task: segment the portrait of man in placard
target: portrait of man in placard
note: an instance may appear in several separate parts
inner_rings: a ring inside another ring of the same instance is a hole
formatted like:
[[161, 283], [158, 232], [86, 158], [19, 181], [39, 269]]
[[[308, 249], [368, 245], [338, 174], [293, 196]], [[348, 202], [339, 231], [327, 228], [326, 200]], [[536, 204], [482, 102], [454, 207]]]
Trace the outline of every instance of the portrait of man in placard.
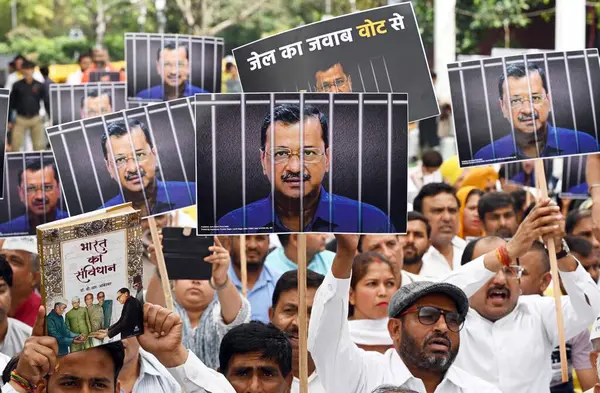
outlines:
[[315, 84], [314, 89], [318, 92], [352, 92], [352, 83], [351, 76], [345, 73], [342, 64], [338, 62], [334, 64], [326, 70], [320, 70], [315, 73]]
[[102, 135], [101, 144], [107, 170], [111, 178], [120, 184], [124, 197], [118, 195], [104, 203], [104, 207], [114, 206], [130, 201], [136, 209], [140, 209], [143, 216], [151, 215], [186, 207], [190, 205], [189, 188], [195, 189], [195, 183], [190, 183], [175, 181], [162, 181], [158, 179], [157, 152], [146, 124], [136, 119], [130, 119], [126, 121], [118, 121], [107, 124], [107, 131]]
[[17, 183], [18, 197], [21, 202], [25, 207], [25, 214], [17, 217], [7, 222], [0, 224], [0, 234], [17, 233], [22, 233], [35, 234], [37, 226], [45, 223], [69, 217], [68, 213], [59, 208], [59, 202], [61, 195], [61, 188], [57, 170], [53, 159], [48, 157], [34, 157], [25, 159], [25, 166], [18, 171]]
[[474, 156], [475, 160], [490, 160], [514, 157], [522, 159], [568, 155], [593, 152], [597, 151], [597, 142], [591, 135], [575, 130], [558, 127], [551, 123], [552, 99], [550, 94], [545, 70], [536, 64], [522, 62], [506, 65], [506, 74], [502, 73], [498, 79], [499, 102], [507, 127], [514, 126], [514, 140], [512, 133], [496, 140], [478, 150]]
[[156, 71], [161, 78], [163, 84], [151, 87], [138, 93], [137, 98], [142, 99], [155, 99], [169, 100], [182, 97], [190, 97], [196, 94], [203, 93], [208, 93], [208, 91], [194, 85], [189, 81], [190, 69], [189, 49], [187, 45], [177, 42], [171, 41], [164, 44], [164, 47], [158, 49], [156, 61]]
[[[330, 156], [328, 135], [329, 131], [327, 117], [314, 106], [305, 105], [302, 113], [299, 104], [279, 104], [274, 107], [272, 118], [270, 112], [265, 116], [261, 129], [260, 159], [263, 173], [270, 183], [274, 193], [260, 200], [230, 212], [218, 221], [218, 226], [226, 228], [244, 228], [245, 221], [248, 233], [270, 231], [277, 232], [328, 231], [330, 227], [334, 231], [374, 233], [395, 231], [388, 216], [378, 208], [372, 205], [328, 192], [322, 185], [325, 174], [329, 171]], [[331, 222], [330, 208], [337, 213]], [[301, 125], [304, 141], [301, 147]], [[362, 231], [358, 226], [362, 216]], [[301, 211], [301, 198], [304, 203]], [[273, 205], [275, 209], [273, 222]], [[304, 167], [301, 166], [301, 155]]]
[[111, 92], [104, 90], [93, 90], [88, 92], [81, 100], [80, 111], [81, 120], [82, 119], [99, 116], [105, 114], [112, 113], [112, 103]]

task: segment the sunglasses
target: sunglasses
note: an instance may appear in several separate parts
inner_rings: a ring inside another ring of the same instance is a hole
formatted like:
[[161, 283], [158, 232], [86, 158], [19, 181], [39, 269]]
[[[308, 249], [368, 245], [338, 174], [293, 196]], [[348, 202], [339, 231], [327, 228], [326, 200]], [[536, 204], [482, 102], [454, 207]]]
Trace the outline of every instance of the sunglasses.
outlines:
[[401, 317], [410, 313], [417, 313], [419, 322], [424, 325], [428, 326], [433, 325], [438, 322], [439, 318], [443, 315], [448, 329], [453, 332], [459, 332], [462, 328], [464, 324], [464, 318], [457, 312], [443, 310], [437, 307], [431, 306], [412, 306], [398, 316]]

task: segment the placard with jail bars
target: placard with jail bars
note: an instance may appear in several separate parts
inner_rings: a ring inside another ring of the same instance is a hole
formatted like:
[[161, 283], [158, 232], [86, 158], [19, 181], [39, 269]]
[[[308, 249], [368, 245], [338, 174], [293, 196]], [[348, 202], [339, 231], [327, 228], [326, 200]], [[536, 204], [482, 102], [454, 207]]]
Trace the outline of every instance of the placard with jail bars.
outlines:
[[[9, 98], [10, 90], [6, 89], [0, 89], [0, 157], [0, 174], [4, 179], [5, 173], [5, 148], [7, 131], [9, 110]], [[0, 199], [2, 199], [4, 195], [4, 180], [0, 182]]]
[[563, 160], [562, 177], [560, 196], [561, 198], [578, 199], [586, 199], [590, 197], [586, 177], [586, 170], [587, 156], [576, 156], [574, 157], [568, 157]]
[[527, 54], [454, 63], [448, 65], [459, 162], [462, 167], [511, 162], [535, 158], [560, 157], [599, 152], [598, 125], [600, 113], [600, 65], [597, 48], [575, 51]]
[[31, 235], [36, 235], [36, 226], [68, 217], [68, 212], [64, 204], [60, 183], [52, 151], [39, 151], [37, 152], [16, 152], [6, 153], [6, 175], [4, 181], [4, 185], [6, 192], [5, 197], [0, 203], [0, 237]]
[[126, 202], [132, 202], [134, 208], [141, 210], [143, 217], [161, 214], [195, 204], [194, 135], [193, 98], [189, 97], [117, 112], [110, 114], [63, 124], [46, 129], [55, 156], [69, 212], [74, 215], [90, 212], [105, 207], [110, 207]]
[[407, 151], [408, 101], [406, 93], [290, 93], [250, 94], [196, 95], [196, 175], [200, 182], [197, 189], [198, 211], [198, 234], [282, 233], [287, 232], [381, 233], [402, 233], [406, 231], [407, 209]]
[[88, 83], [78, 85], [56, 84], [50, 84], [50, 99], [51, 121], [52, 125], [57, 125], [91, 117], [97, 116], [127, 109], [125, 97], [125, 83]]
[[158, 102], [185, 97], [191, 97], [195, 94], [202, 93], [217, 93], [221, 92], [222, 61], [224, 54], [224, 39], [216, 37], [202, 37], [186, 35], [169, 34], [125, 33], [125, 52], [127, 83], [127, 100], [139, 102]]
[[233, 50], [244, 92], [390, 92], [407, 93], [410, 100], [409, 122], [439, 115], [439, 109], [413, 6], [408, 2], [361, 11], [306, 25], [244, 45]]
[[[514, 162], [501, 165], [505, 168], [505, 178], [506, 182], [522, 186], [535, 188], [537, 187], [534, 168], [535, 162], [534, 160], [524, 160], [526, 161]], [[554, 160], [544, 160], [543, 163], [549, 190], [550, 191], [554, 189], [553, 168], [553, 164]]]

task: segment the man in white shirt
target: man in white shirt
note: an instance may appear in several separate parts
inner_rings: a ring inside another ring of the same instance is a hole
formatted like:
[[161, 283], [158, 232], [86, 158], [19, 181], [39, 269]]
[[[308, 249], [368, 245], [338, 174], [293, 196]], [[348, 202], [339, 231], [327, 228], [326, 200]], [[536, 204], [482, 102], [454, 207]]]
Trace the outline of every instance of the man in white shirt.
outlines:
[[[292, 373], [294, 377], [292, 383], [291, 393], [300, 393], [299, 368], [299, 352], [298, 343], [299, 323], [298, 318], [299, 314], [298, 277], [298, 270], [293, 270], [285, 273], [281, 276], [276, 285], [273, 295], [273, 303], [269, 311], [271, 323], [285, 333], [290, 340], [292, 347]], [[320, 274], [307, 269], [306, 276], [306, 296], [307, 316], [310, 320], [310, 315], [312, 308], [315, 295], [318, 288], [322, 284], [324, 277]], [[308, 393], [325, 393], [316, 370], [314, 362], [309, 352], [308, 357]]]
[[460, 264], [462, 252], [466, 244], [464, 240], [457, 236], [459, 225], [459, 212], [460, 202], [456, 196], [454, 188], [446, 183], [429, 183], [422, 188], [414, 201], [414, 211], [421, 213], [427, 218], [431, 227], [431, 246], [423, 257], [423, 266], [420, 275], [430, 278], [442, 278]]
[[82, 84], [82, 79], [83, 73], [92, 66], [92, 59], [90, 53], [86, 52], [87, 53], [80, 54], [78, 60], [78, 64], [80, 69], [72, 73], [67, 77], [66, 84]]
[[11, 357], [22, 350], [25, 341], [31, 334], [31, 327], [22, 322], [7, 316], [11, 306], [11, 297], [10, 290], [13, 281], [12, 268], [6, 259], [0, 255], [0, 353]]
[[433, 279], [424, 276], [435, 276], [435, 272], [430, 270], [429, 274], [424, 266], [423, 258], [431, 245], [431, 227], [427, 218], [420, 213], [416, 212], [408, 212], [407, 232], [406, 235], [399, 235], [399, 239], [400, 243], [403, 247], [404, 255], [404, 260], [403, 269], [417, 280]]
[[[19, 54], [15, 58], [13, 61], [15, 65], [15, 71], [8, 76], [4, 86], [4, 88], [10, 90], [15, 83], [22, 79], [23, 79], [23, 75], [21, 71], [23, 63], [26, 61], [25, 57]], [[44, 83], [44, 79], [43, 75], [38, 70], [33, 71], [33, 79], [41, 83]]]
[[486, 235], [497, 236], [504, 238], [511, 238], [515, 233], [518, 227], [517, 216], [517, 210], [515, 206], [515, 202], [511, 195], [505, 192], [490, 192], [482, 196], [478, 203], [478, 213], [482, 223]]
[[[58, 348], [55, 337], [44, 336], [45, 308], [40, 307], [33, 331], [33, 336], [28, 339], [15, 370], [17, 375], [31, 384], [38, 387], [38, 392], [64, 393], [73, 391], [73, 386], [88, 385], [88, 389], [98, 393], [116, 393], [121, 390], [117, 378], [123, 365], [124, 351], [121, 342], [110, 343], [84, 351], [66, 355], [60, 358], [60, 364], [57, 356]], [[173, 377], [186, 393], [236, 393], [223, 375], [206, 367], [194, 354], [183, 347], [181, 340], [182, 336], [182, 322], [178, 315], [162, 307], [145, 303], [144, 308], [144, 333], [137, 337], [140, 346], [146, 351], [154, 355]], [[23, 393], [27, 392], [19, 384], [12, 380], [2, 387], [2, 393]], [[50, 370], [55, 371], [48, 376]]]
[[332, 267], [316, 294], [309, 326], [308, 348], [314, 360], [323, 385], [327, 392], [359, 393], [368, 392], [385, 383], [412, 389], [420, 393], [501, 393], [498, 388], [452, 365], [460, 344], [459, 331], [468, 309], [468, 299], [460, 289], [452, 285], [422, 281], [409, 284], [400, 288], [393, 297], [390, 304], [388, 329], [395, 345], [384, 354], [376, 352], [367, 352], [360, 349], [351, 341], [348, 328], [348, 300], [353, 258], [356, 252], [358, 238], [354, 235], [336, 235], [338, 251]]
[[519, 227], [514, 237], [507, 244], [502, 238], [488, 237], [478, 241], [475, 247], [468, 246], [465, 250], [465, 259], [477, 258], [456, 270], [444, 281], [457, 285], [469, 296], [471, 306], [461, 336], [462, 348], [456, 362], [459, 367], [497, 386], [504, 392], [519, 393], [548, 393], [552, 374], [551, 361], [552, 350], [558, 343], [559, 334], [556, 323], [556, 312], [554, 299], [550, 297], [520, 296], [519, 281], [522, 270], [517, 261], [530, 250], [534, 241], [542, 237], [552, 236], [555, 240], [560, 277], [569, 295], [561, 297], [566, 340], [573, 337], [588, 327], [600, 313], [600, 290], [582, 266], [566, 250], [563, 254], [561, 222], [564, 218], [560, 214], [559, 208], [544, 198], [535, 207]]

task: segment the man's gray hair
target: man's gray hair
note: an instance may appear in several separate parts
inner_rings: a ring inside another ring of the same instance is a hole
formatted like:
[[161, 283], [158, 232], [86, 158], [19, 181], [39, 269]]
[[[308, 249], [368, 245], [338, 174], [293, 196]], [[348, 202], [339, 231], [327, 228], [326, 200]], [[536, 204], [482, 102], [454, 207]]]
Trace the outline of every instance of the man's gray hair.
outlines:
[[380, 385], [380, 386], [374, 389], [371, 393], [418, 393], [416, 391], [398, 386], [390, 385]]

